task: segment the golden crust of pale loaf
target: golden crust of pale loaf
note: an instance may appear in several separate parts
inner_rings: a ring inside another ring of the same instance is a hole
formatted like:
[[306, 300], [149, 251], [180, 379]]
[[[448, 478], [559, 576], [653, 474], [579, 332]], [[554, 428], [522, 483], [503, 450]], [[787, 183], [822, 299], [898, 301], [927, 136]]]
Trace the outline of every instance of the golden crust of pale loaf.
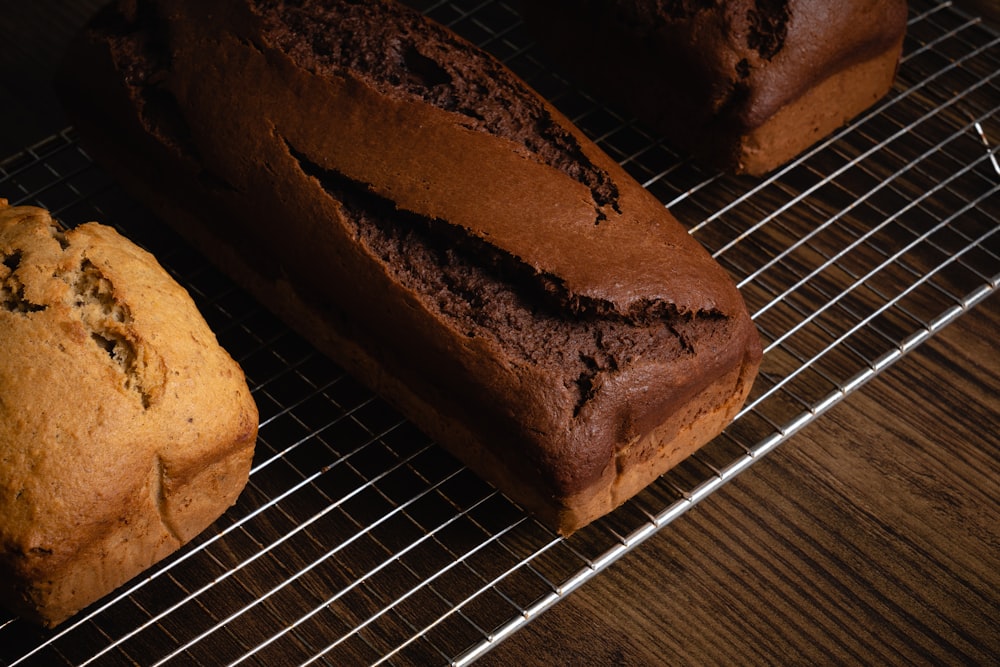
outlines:
[[22, 615], [51, 626], [105, 594], [190, 540], [228, 508], [246, 483], [257, 430], [257, 411], [240, 367], [222, 349], [186, 291], [147, 253], [107, 226], [91, 222], [66, 232], [59, 229], [44, 209], [12, 206], [0, 201], [0, 417], [0, 601]]

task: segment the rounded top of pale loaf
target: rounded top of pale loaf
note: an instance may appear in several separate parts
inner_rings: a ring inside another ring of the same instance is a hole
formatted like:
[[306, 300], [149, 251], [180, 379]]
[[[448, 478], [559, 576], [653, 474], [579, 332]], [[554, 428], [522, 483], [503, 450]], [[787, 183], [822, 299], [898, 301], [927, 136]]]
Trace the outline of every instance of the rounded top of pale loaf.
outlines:
[[107, 226], [92, 222], [64, 232], [43, 209], [28, 206], [12, 207], [0, 198], [0, 519], [0, 552], [25, 556], [36, 552], [55, 559], [122, 518], [137, 494], [151, 495], [167, 532], [183, 542], [191, 537], [163, 491], [174, 480], [197, 474], [205, 465], [227, 454], [219, 449], [244, 447], [257, 431], [257, 411], [241, 369], [219, 344], [188, 293], [146, 252]]

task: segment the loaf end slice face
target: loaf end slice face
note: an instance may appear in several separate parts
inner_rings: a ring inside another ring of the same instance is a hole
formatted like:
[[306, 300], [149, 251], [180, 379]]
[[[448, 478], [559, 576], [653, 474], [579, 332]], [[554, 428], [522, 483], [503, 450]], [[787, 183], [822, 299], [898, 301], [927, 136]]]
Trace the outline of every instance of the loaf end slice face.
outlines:
[[307, 338], [387, 399], [459, 459], [561, 533], [570, 533], [611, 510], [721, 430], [744, 401], [760, 363], [760, 342], [743, 300], [730, 278], [664, 207], [566, 119], [502, 64], [441, 26], [394, 2], [125, 2], [101, 16], [79, 40], [62, 79], [65, 100], [91, 150], [121, 182]]
[[835, 131], [886, 95], [893, 85], [906, 30], [907, 4], [904, 0], [775, 0], [768, 2], [746, 0], [641, 2], [636, 0], [526, 0], [521, 3], [523, 15], [541, 45], [558, 66], [583, 85], [601, 95], [609, 104], [634, 115], [678, 148], [711, 166], [759, 176], [779, 167]]
[[107, 594], [195, 537], [234, 503], [246, 483], [257, 433], [257, 410], [239, 366], [223, 351], [187, 293], [148, 254], [107, 226], [92, 222], [64, 232], [43, 209], [28, 206], [12, 207], [0, 199], [0, 603], [24, 618], [52, 627]]

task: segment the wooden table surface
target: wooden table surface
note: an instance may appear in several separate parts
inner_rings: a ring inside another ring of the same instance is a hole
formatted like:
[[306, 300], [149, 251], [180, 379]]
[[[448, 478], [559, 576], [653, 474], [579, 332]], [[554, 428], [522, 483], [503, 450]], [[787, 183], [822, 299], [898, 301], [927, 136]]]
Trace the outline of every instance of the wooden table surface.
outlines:
[[[789, 440], [771, 455], [589, 582], [485, 656], [482, 665], [815, 664], [1000, 664], [1000, 357], [996, 350], [1000, 319], [1000, 301], [992, 296]], [[48, 88], [47, 76], [67, 35], [85, 18], [94, 0], [65, 3], [52, 15], [39, 8], [47, 3], [0, 1], [0, 135], [0, 155], [7, 155], [61, 128], [61, 116]]]

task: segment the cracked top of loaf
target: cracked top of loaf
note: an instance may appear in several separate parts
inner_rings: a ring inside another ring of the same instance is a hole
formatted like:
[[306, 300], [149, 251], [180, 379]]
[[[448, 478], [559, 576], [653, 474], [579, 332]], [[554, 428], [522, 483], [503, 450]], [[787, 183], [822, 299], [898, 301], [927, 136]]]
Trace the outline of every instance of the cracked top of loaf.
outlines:
[[626, 316], [669, 307], [686, 314], [740, 309], [739, 297], [731, 288], [705, 290], [706, 283], [725, 284], [729, 279], [657, 202], [553, 108], [499, 62], [407, 8], [389, 2], [260, 2], [214, 2], [211, 13], [194, 2], [189, 9], [154, 2], [140, 3], [136, 15], [118, 14], [96, 29], [103, 32], [147, 129], [186, 155], [207, 181], [227, 189], [244, 189], [248, 172], [273, 140], [308, 167], [331, 173], [361, 192], [375, 194], [424, 219], [442, 221], [462, 235], [479, 239], [547, 284], [566, 291], [568, 305], [585, 303]]
[[[372, 385], [389, 375], [434, 398], [436, 410], [421, 426], [444, 414], [477, 424], [476, 436], [556, 494], [574, 494], [615, 472], [616, 458], [627, 445], [648, 436], [672, 410], [743, 359], [760, 360], [756, 333], [734, 282], [656, 199], [546, 101], [494, 58], [396, 2], [225, 0], [209, 4], [182, 1], [125, 3], [89, 29], [69, 86], [71, 106], [95, 134], [94, 148], [112, 164], [140, 165], [152, 156], [161, 164], [154, 193], [147, 178], [132, 184], [155, 205], [187, 213], [170, 217], [193, 239], [209, 234], [236, 249], [257, 284], [286, 285], [379, 363]], [[342, 347], [337, 361], [355, 361]]]

